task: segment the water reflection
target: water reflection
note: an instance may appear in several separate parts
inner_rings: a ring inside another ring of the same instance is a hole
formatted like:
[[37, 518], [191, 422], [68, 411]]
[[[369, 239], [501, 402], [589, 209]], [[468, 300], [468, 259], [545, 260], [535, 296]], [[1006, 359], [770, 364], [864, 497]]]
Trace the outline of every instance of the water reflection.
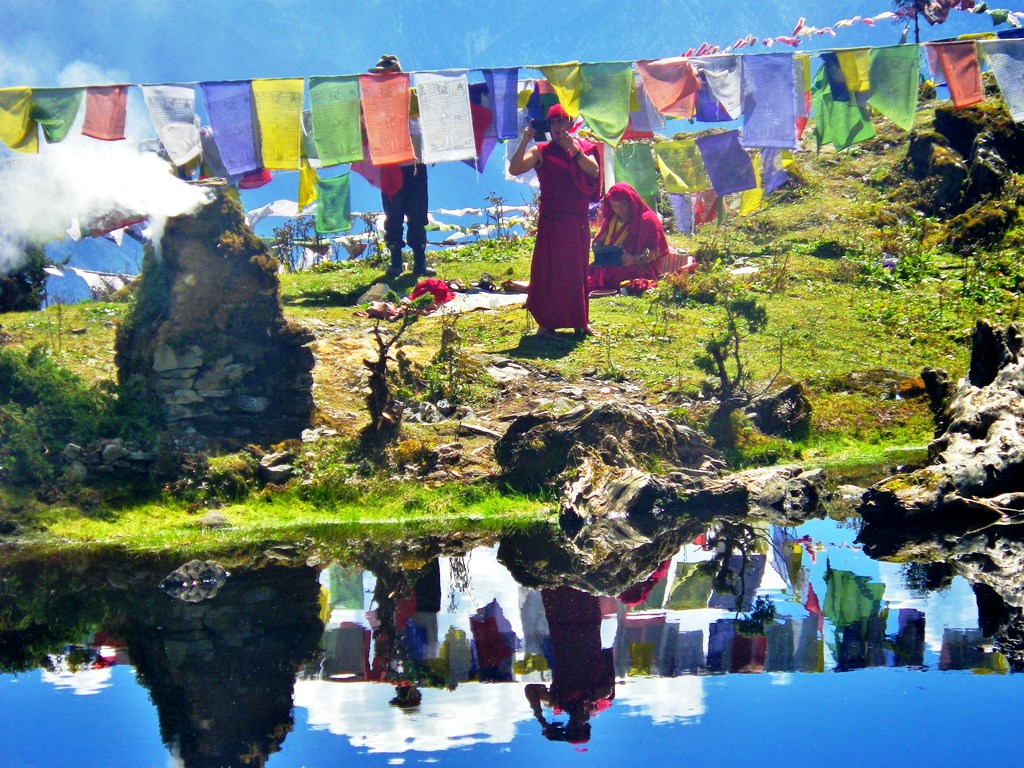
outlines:
[[[642, 712], [654, 724], [698, 724], [707, 713], [709, 680], [880, 668], [1008, 673], [1017, 658], [1007, 650], [1021, 621], [1011, 606], [1024, 602], [1014, 564], [1004, 557], [1003, 578], [979, 562], [979, 541], [944, 561], [946, 568], [872, 562], [851, 539], [856, 531], [822, 520], [791, 528], [759, 521], [717, 521], [613, 595], [596, 595], [571, 585], [524, 588], [498, 558], [497, 543], [463, 549], [451, 544], [408, 551], [400, 544], [326, 562], [301, 556], [236, 564], [218, 591], [198, 603], [178, 599], [156, 587], [177, 563], [55, 559], [10, 561], [0, 571], [0, 663], [7, 672], [38, 670], [44, 685], [93, 698], [120, 684], [112, 671], [130, 664], [155, 707], [161, 744], [183, 766], [262, 765], [292, 742], [296, 730], [341, 735], [352, 748], [370, 753], [434, 752], [511, 744], [518, 739], [592, 746], [621, 713]], [[19, 690], [0, 675], [0, 699], [17, 708]], [[981, 620], [964, 621], [962, 604], [978, 597]], [[991, 557], [1005, 556], [1006, 541], [988, 541]], [[0, 739], [5, 754], [22, 742], [9, 735]], [[50, 717], [44, 713], [36, 725], [42, 733]], [[314, 763], [298, 756], [290, 764]]]

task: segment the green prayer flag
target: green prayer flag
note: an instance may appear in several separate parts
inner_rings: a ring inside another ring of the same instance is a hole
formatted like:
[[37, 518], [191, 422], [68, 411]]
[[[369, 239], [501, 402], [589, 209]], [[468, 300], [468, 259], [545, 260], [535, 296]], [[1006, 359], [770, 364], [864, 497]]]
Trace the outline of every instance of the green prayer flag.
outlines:
[[630, 184], [649, 205], [656, 199], [658, 192], [658, 172], [651, 143], [625, 143], [616, 148], [614, 155], [615, 180]]
[[918, 45], [900, 45], [872, 49], [870, 56], [870, 79], [871, 85], [868, 105], [876, 110], [904, 130], [910, 130], [913, 126], [917, 103], [920, 72], [920, 57]]
[[352, 225], [350, 207], [350, 175], [347, 170], [343, 175], [326, 179], [320, 179], [317, 184], [317, 209], [315, 221], [316, 232], [323, 234], [335, 233], [351, 229]]
[[324, 167], [363, 160], [362, 137], [360, 119], [360, 96], [358, 76], [342, 77], [313, 77], [309, 79], [309, 91], [312, 133], [319, 160]]
[[869, 110], [858, 102], [859, 94], [851, 94], [848, 101], [834, 101], [823, 65], [816, 74], [812, 83], [812, 110], [815, 120], [814, 131], [818, 149], [827, 144], [832, 144], [836, 150], [841, 150], [875, 135], [875, 130], [870, 120]]
[[47, 142], [54, 143], [62, 141], [66, 136], [77, 116], [84, 91], [80, 88], [44, 88], [42, 89], [33, 89], [32, 96], [33, 103], [31, 115], [42, 128]]
[[710, 183], [701, 154], [694, 140], [658, 142], [654, 146], [654, 152], [666, 191], [670, 193], [686, 194], [699, 192], [708, 188]]
[[604, 142], [613, 146], [618, 144], [626, 130], [629, 121], [630, 101], [633, 85], [632, 63], [607, 63], [583, 64], [580, 69], [580, 112], [593, 132]]

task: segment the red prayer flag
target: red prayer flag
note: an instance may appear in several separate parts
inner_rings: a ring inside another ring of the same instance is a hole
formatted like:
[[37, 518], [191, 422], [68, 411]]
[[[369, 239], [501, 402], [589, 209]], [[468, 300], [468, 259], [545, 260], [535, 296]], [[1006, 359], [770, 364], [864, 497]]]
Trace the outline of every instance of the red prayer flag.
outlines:
[[94, 86], [86, 89], [86, 106], [82, 134], [94, 138], [108, 141], [125, 139], [125, 132], [128, 86], [120, 85], [116, 86]]
[[959, 42], [934, 44], [933, 48], [946, 79], [951, 98], [956, 108], [962, 108], [984, 101], [984, 92], [975, 41]]

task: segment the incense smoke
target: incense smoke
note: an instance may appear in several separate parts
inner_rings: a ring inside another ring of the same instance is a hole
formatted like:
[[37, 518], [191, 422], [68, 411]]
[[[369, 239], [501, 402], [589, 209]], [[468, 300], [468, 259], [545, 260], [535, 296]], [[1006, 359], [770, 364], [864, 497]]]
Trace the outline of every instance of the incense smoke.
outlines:
[[85, 227], [111, 213], [161, 219], [194, 212], [209, 200], [207, 193], [176, 178], [167, 162], [126, 142], [104, 143], [93, 141], [79, 141], [40, 147], [44, 151], [37, 155], [21, 155], [0, 164], [0, 276], [17, 271], [24, 263], [24, 246], [63, 240], [75, 220]]

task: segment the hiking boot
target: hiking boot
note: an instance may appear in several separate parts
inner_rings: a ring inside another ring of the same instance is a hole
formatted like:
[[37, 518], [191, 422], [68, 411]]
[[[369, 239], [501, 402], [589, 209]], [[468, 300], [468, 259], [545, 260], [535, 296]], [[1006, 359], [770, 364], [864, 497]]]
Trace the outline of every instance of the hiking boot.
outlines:
[[417, 248], [413, 250], [414, 257], [413, 270], [413, 276], [421, 276], [432, 277], [436, 275], [436, 270], [426, 264], [425, 248]]
[[388, 276], [394, 277], [402, 274], [404, 270], [404, 265], [401, 248], [390, 248], [390, 263], [385, 273]]

